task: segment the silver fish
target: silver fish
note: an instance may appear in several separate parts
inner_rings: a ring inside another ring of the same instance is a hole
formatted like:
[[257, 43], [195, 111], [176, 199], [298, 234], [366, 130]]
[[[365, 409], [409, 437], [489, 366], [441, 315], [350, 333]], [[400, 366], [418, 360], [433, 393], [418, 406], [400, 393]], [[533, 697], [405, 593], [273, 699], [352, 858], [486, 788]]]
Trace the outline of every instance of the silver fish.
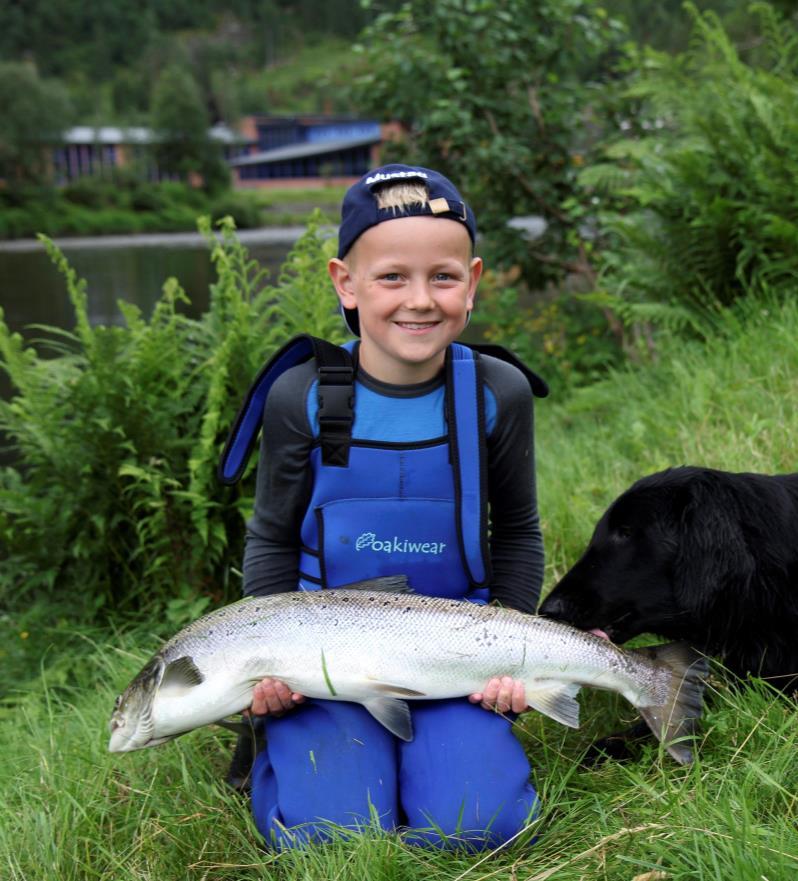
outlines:
[[628, 652], [598, 637], [545, 618], [498, 607], [414, 594], [403, 577], [388, 577], [336, 589], [246, 598], [204, 616], [169, 639], [117, 699], [110, 723], [110, 752], [125, 752], [157, 745], [200, 726], [217, 722], [250, 706], [254, 685], [268, 675], [283, 680], [292, 690], [313, 698], [358, 702], [400, 739], [412, 740], [412, 723], [406, 700], [453, 698], [481, 691], [490, 677], [508, 675], [524, 681], [529, 706], [568, 726], [579, 727], [579, 706], [574, 697], [582, 686], [614, 690], [633, 704], [678, 763], [689, 763], [693, 757], [687, 740], [701, 711], [707, 661], [682, 643]]

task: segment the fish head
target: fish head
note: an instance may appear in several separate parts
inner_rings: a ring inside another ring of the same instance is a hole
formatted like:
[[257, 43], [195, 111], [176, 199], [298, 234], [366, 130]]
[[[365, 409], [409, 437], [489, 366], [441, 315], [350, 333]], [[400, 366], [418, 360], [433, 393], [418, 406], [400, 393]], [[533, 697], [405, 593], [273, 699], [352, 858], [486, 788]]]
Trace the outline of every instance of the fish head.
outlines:
[[156, 655], [133, 680], [124, 692], [117, 697], [109, 724], [110, 739], [108, 748], [110, 752], [127, 752], [157, 745], [171, 739], [175, 735], [156, 737], [153, 713], [153, 704], [164, 675], [166, 665], [163, 659]]

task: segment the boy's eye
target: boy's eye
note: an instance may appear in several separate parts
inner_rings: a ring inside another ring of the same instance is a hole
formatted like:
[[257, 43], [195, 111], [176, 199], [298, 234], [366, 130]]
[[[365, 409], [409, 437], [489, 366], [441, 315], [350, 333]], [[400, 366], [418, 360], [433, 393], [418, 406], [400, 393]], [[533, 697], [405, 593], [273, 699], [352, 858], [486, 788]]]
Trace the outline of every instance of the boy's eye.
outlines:
[[388, 282], [397, 282], [401, 279], [399, 273], [385, 273], [381, 276], [381, 280]]

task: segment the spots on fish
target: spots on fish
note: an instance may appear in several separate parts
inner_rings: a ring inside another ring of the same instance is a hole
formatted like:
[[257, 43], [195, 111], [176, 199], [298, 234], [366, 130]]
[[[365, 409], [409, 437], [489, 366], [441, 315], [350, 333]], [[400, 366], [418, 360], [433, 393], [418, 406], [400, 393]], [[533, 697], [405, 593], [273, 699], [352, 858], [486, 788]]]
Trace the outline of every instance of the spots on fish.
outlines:
[[487, 648], [495, 645], [498, 639], [498, 634], [488, 631], [487, 627], [483, 627], [481, 634], [477, 634], [475, 638], [478, 645]]

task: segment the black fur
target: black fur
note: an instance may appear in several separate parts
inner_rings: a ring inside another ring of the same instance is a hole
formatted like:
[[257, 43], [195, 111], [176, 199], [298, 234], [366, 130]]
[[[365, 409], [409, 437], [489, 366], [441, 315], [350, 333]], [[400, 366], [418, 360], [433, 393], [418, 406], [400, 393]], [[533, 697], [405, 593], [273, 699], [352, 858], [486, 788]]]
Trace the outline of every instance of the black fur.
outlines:
[[688, 642], [705, 653], [718, 657], [735, 675], [757, 674], [788, 693], [798, 687], [798, 474], [772, 476], [749, 473], [732, 473], [697, 467], [680, 467], [653, 474], [638, 481], [612, 504], [599, 521], [584, 555], [554, 588], [540, 608], [540, 613], [584, 629], [600, 628], [619, 644], [643, 632]]

